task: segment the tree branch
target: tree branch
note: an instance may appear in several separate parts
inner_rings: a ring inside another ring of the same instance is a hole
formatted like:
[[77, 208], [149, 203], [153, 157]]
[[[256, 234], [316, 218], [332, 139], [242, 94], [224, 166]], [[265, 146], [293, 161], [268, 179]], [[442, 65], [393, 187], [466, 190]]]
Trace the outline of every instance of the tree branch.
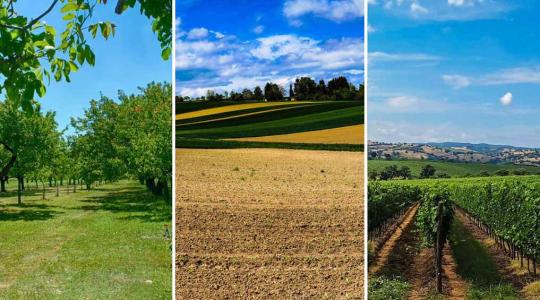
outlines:
[[22, 27], [13, 25], [4, 24], [0, 24], [0, 26], [11, 29], [20, 30], [27, 30], [37, 23], [38, 22], [44, 17], [51, 12], [58, 2], [60, 0], [54, 0], [48, 8], [40, 15], [33, 19], [26, 25]]
[[47, 10], [37, 17], [30, 22], [24, 27], [26, 28], [30, 28], [35, 24], [41, 20], [39, 19], [41, 19], [51, 12], [54, 7], [55, 7], [59, 0], [54, 0]]

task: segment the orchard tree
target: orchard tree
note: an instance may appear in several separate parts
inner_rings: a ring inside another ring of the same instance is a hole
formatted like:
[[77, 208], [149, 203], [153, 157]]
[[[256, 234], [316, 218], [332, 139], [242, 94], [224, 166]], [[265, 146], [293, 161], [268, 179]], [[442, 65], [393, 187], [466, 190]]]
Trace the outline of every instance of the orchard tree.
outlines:
[[43, 114], [38, 110], [31, 113], [24, 112], [12, 102], [5, 101], [0, 104], [0, 140], [4, 141], [9, 147], [12, 158], [10, 161], [11, 166], [5, 175], [16, 178], [18, 183], [18, 203], [21, 204], [22, 191], [25, 189], [24, 180], [27, 175], [31, 176], [36, 174], [47, 165], [50, 159], [47, 153], [51, 152], [60, 135], [57, 130], [57, 126], [54, 113], [49, 113]]
[[125, 161], [129, 173], [133, 176], [144, 182], [150, 191], [157, 195], [161, 195], [170, 200], [169, 184], [172, 180], [172, 143], [171, 138], [172, 134], [171, 121], [172, 123], [171, 110], [172, 86], [168, 84], [152, 83], [145, 88], [141, 89], [142, 95], [121, 95], [118, 115], [117, 134], [118, 142], [116, 143], [120, 157]]
[[85, 110], [84, 116], [76, 119], [72, 119], [71, 123], [77, 134], [75, 145], [76, 150], [82, 163], [81, 178], [86, 184], [87, 189], [90, 189], [91, 185], [99, 180], [103, 180], [112, 181], [121, 178], [125, 173], [122, 162], [119, 157], [117, 150], [114, 144], [116, 140], [116, 133], [118, 106], [112, 99], [102, 96], [100, 100], [92, 100], [90, 103], [90, 108]]

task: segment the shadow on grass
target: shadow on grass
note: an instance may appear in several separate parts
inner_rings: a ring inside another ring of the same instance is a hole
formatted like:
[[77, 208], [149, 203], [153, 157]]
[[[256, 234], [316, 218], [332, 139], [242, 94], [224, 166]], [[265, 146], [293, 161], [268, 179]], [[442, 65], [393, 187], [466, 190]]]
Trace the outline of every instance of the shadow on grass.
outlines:
[[130, 215], [121, 217], [121, 219], [128, 219], [141, 220], [147, 222], [172, 222], [172, 209], [171, 205], [167, 203], [163, 197], [158, 197], [144, 190], [144, 188], [130, 187], [115, 191], [108, 190], [109, 194], [102, 196], [93, 196], [81, 201], [86, 204], [75, 209], [97, 211], [101, 210], [116, 213], [127, 213]]
[[[41, 190], [31, 189], [27, 189], [24, 191], [22, 191], [22, 200], [24, 203], [25, 197], [31, 197], [39, 195], [41, 195], [42, 191]], [[7, 198], [15, 198], [15, 200], [16, 202], [17, 192], [16, 190], [11, 190], [6, 192], [0, 193], [0, 199]]]
[[500, 274], [494, 261], [483, 244], [474, 238], [458, 220], [454, 218], [449, 237], [452, 253], [457, 265], [457, 273], [465, 280], [471, 284], [467, 299], [518, 299], [516, 292], [510, 283], [505, 282]]
[[62, 213], [56, 210], [57, 206], [44, 204], [24, 203], [24, 197], [21, 205], [14, 203], [0, 204], [0, 221], [42, 221], [46, 220], [51, 219]]
[[0, 222], [5, 221], [43, 221], [51, 219], [62, 213], [57, 211], [51, 210], [44, 210], [26, 209], [17, 211], [13, 210], [4, 210], [0, 209]]

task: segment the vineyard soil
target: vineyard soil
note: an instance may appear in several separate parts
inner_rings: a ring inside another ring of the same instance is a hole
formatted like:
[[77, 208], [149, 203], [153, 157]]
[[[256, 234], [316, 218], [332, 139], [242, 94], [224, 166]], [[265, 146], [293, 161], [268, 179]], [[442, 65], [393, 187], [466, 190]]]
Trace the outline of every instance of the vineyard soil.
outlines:
[[363, 186], [362, 182], [363, 156], [356, 152], [311, 151], [280, 149], [232, 149], [226, 150], [176, 149], [177, 178], [177, 219], [176, 270], [177, 286], [176, 295], [178, 299], [193, 298], [203, 299], [271, 298], [275, 299], [300, 298], [362, 299], [363, 290]]

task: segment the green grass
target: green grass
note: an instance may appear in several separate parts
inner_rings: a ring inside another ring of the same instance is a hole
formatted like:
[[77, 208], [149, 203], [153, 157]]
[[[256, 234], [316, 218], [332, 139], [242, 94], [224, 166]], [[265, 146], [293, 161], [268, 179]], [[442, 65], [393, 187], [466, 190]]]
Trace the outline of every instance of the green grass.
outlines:
[[31, 183], [23, 198], [23, 206], [17, 206], [14, 188], [15, 180], [7, 187], [12, 190], [6, 195], [0, 194], [0, 295], [0, 299], [170, 299], [172, 287], [171, 240], [164, 238], [164, 224], [171, 224], [171, 207], [163, 199], [151, 195], [138, 183], [125, 181], [114, 184], [102, 185], [90, 191], [80, 190], [67, 194], [64, 186], [59, 197], [55, 197], [55, 188], [47, 190], [47, 200], [41, 200], [41, 190], [31, 190], [35, 187]]
[[404, 281], [399, 278], [390, 279], [383, 277], [373, 277], [369, 279], [368, 295], [370, 300], [403, 300], [407, 299], [407, 296], [411, 287], [410, 284]]
[[519, 299], [517, 293], [510, 283], [504, 282], [485, 246], [474, 238], [456, 218], [452, 225], [449, 237], [450, 244], [452, 248], [452, 253], [457, 265], [457, 273], [471, 285], [467, 295], [467, 299]]
[[223, 149], [246, 148], [266, 148], [289, 149], [314, 150], [341, 151], [364, 151], [364, 145], [346, 144], [321, 144], [299, 143], [289, 143], [267, 142], [230, 141], [226, 140], [212, 139], [182, 138], [176, 138], [176, 148], [183, 148], [206, 149]]
[[378, 172], [382, 171], [386, 167], [392, 165], [397, 165], [398, 167], [407, 166], [410, 168], [413, 176], [419, 177], [422, 168], [426, 165], [432, 165], [437, 170], [436, 174], [441, 173], [445, 173], [453, 177], [461, 177], [468, 174], [476, 176], [485, 171], [492, 175], [499, 170], [506, 170], [511, 171], [519, 169], [526, 169], [529, 173], [534, 174], [540, 173], [540, 167], [505, 164], [493, 164], [471, 163], [458, 163], [434, 161], [410, 160], [395, 160], [391, 161], [385, 160], [369, 160], [368, 165], [369, 171], [374, 170]]

